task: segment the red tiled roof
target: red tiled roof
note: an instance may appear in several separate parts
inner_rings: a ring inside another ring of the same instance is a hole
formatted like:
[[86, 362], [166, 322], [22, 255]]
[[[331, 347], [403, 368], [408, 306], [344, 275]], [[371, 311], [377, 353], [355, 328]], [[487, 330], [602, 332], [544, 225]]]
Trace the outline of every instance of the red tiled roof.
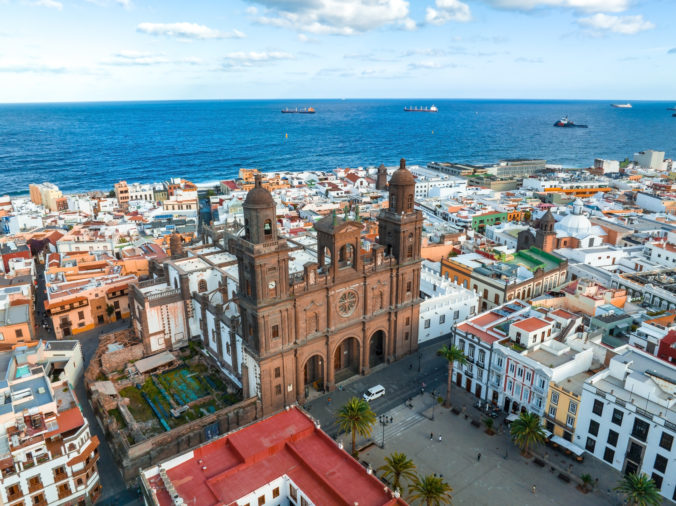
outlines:
[[[315, 427], [313, 421], [297, 408], [292, 408], [243, 428], [194, 450], [192, 458], [167, 470], [167, 474], [178, 494], [189, 504], [211, 505], [218, 504], [231, 505], [237, 500], [286, 474], [313, 503], [329, 506], [359, 503], [360, 506], [405, 505], [404, 500], [392, 498], [383, 485], [375, 476], [367, 474], [365, 469], [345, 451], [340, 449], [325, 433]], [[158, 475], [148, 480], [155, 492], [161, 506], [174, 504]]]
[[503, 317], [495, 312], [489, 312], [482, 315], [480, 315], [475, 318], [471, 320], [471, 323], [476, 326], [485, 327], [491, 323]]
[[459, 331], [460, 330], [465, 332], [465, 333], [473, 335], [478, 338], [485, 343], [490, 344], [499, 340], [500, 339], [496, 337], [467, 323], [463, 323], [457, 327]]
[[549, 326], [550, 324], [536, 317], [531, 317], [514, 323], [512, 325], [527, 332], [533, 332], [542, 328]]
[[569, 312], [562, 309], [557, 309], [551, 313], [552, 315], [567, 319], [572, 319], [577, 317], [577, 316]]
[[46, 438], [78, 428], [85, 424], [80, 410], [77, 406], [61, 412], [57, 415], [57, 422], [58, 428], [55, 430], [45, 434]]

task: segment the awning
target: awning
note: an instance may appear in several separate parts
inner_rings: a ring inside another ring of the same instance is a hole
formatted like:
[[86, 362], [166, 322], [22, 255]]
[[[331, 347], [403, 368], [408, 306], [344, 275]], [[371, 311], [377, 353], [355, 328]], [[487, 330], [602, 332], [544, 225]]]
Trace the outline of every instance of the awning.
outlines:
[[555, 443], [564, 448], [569, 450], [576, 455], [579, 456], [583, 455], [584, 451], [585, 451], [574, 444], [566, 440], [559, 436], [554, 435], [550, 437], [550, 442]]
[[514, 413], [510, 413], [506, 418], [507, 421], [510, 422], [511, 422], [519, 418], [519, 415]]
[[549, 431], [545, 429], [543, 429], [543, 433], [544, 433], [546, 438], [549, 439], [552, 435], [553, 434]]

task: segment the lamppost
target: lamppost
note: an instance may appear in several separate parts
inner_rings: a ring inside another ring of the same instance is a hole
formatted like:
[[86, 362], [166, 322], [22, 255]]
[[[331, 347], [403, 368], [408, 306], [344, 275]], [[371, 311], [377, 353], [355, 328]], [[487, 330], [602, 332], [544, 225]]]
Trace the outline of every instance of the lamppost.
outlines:
[[382, 434], [381, 449], [384, 449], [385, 445], [385, 426], [392, 423], [394, 418], [383, 415], [379, 415], [379, 423], [381, 424], [382, 428]]
[[433, 402], [432, 409], [432, 413], [431, 420], [434, 420], [435, 416], [435, 408], [437, 403], [436, 396], [436, 391], [432, 391], [434, 392], [431, 392]]
[[422, 372], [421, 371], [421, 361], [422, 353], [420, 352], [418, 352], [418, 357], [419, 361], [418, 366], [418, 373]]

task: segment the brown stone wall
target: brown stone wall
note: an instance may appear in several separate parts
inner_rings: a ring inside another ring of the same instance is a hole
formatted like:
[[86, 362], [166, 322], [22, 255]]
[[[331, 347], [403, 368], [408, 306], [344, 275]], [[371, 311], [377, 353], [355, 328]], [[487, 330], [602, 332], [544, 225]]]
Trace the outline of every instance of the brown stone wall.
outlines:
[[144, 348], [142, 344], [136, 344], [117, 351], [104, 353], [101, 357], [101, 369], [106, 374], [122, 369], [126, 366], [129, 361], [142, 359], [144, 355]]

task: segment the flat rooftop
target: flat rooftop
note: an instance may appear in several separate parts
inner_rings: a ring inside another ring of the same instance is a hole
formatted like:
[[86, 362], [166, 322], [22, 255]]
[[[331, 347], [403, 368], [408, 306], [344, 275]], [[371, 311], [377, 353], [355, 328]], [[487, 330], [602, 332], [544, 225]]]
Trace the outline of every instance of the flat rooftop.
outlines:
[[[402, 500], [393, 499], [380, 481], [343, 450], [327, 435], [315, 426], [311, 418], [296, 408], [291, 408], [226, 435], [174, 459], [175, 465], [170, 461], [161, 464], [178, 495], [188, 504], [210, 505], [229, 504], [286, 475], [314, 504], [325, 506], [340, 506], [356, 504], [366, 506], [407, 504]], [[169, 506], [174, 504], [156, 467], [143, 472], [155, 493], [159, 504]]]
[[555, 368], [568, 362], [575, 358], [575, 352], [569, 351], [563, 353], [559, 355], [550, 352], [541, 348], [533, 351], [525, 351], [522, 356], [526, 356], [537, 361], [546, 367]]

